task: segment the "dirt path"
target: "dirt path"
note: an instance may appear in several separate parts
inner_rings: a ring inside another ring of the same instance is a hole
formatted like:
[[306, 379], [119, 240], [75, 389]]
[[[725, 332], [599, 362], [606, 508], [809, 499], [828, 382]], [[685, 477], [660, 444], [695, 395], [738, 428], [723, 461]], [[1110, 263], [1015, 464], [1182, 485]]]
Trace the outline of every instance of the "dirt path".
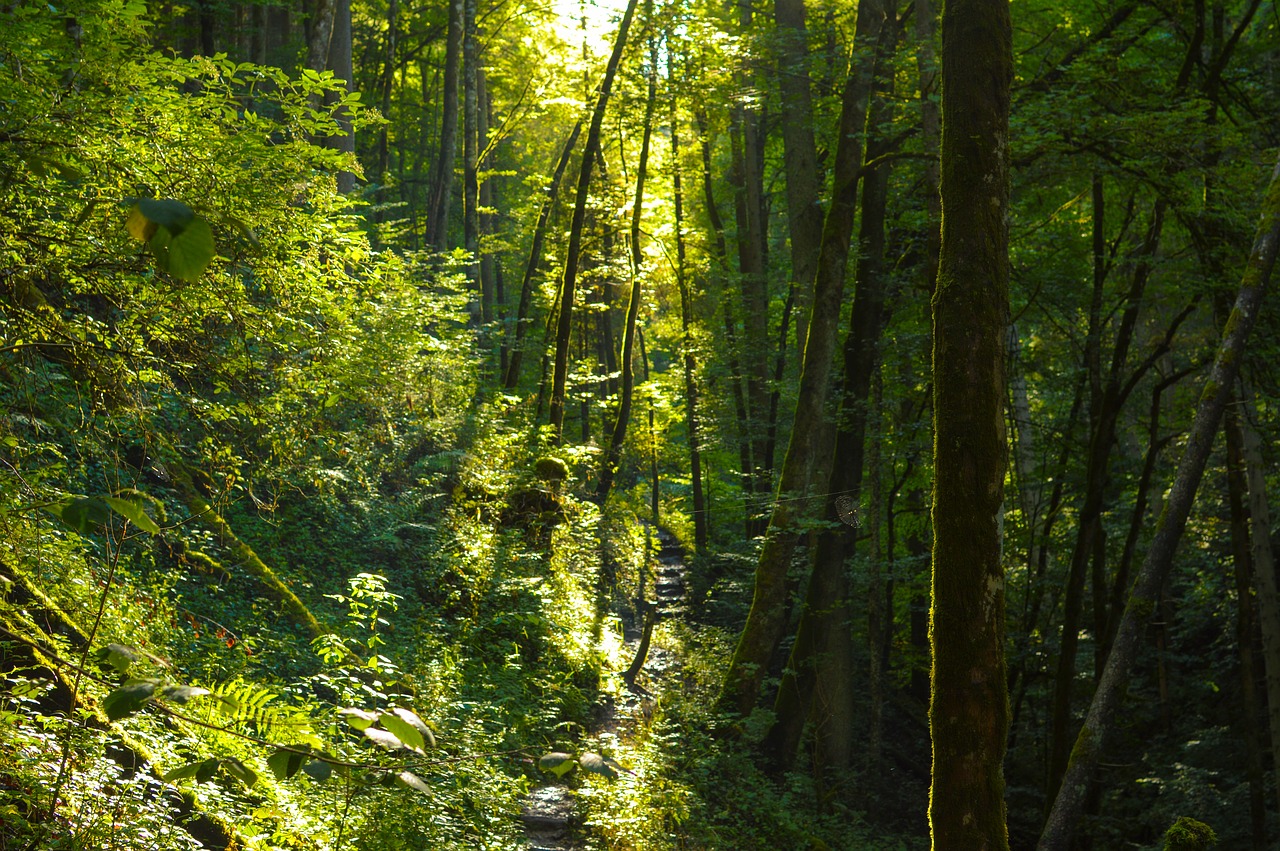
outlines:
[[[519, 818], [523, 824], [528, 851], [580, 851], [584, 846], [575, 832], [577, 824], [575, 795], [570, 787], [550, 780], [534, 789], [525, 797]], [[660, 529], [657, 534], [659, 548], [656, 559], [652, 596], [660, 620], [683, 617], [687, 603], [686, 570], [683, 550], [675, 539]], [[641, 689], [627, 691], [620, 701], [609, 700], [602, 707], [590, 731], [591, 735], [607, 732], [626, 737], [630, 719], [646, 712], [657, 698], [657, 694], [649, 694], [642, 685]], [[638, 681], [648, 684], [650, 689], [664, 679], [675, 663], [673, 655], [660, 648], [650, 647]], [[626, 643], [633, 654], [640, 642], [638, 635]]]

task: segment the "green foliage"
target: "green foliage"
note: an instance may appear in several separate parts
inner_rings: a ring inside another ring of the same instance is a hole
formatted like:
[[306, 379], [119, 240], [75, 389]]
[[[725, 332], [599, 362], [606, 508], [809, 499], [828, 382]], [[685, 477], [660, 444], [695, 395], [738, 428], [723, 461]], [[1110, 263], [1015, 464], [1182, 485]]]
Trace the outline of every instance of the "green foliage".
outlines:
[[1217, 843], [1217, 836], [1209, 825], [1191, 818], [1182, 816], [1165, 832], [1163, 848], [1167, 851], [1207, 851]]

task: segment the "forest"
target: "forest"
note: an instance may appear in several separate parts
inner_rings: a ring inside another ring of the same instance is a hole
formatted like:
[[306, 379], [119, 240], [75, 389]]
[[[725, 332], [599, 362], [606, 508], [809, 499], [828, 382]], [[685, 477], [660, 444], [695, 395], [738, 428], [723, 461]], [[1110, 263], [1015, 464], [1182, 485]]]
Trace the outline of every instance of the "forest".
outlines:
[[0, 0], [0, 851], [349, 851], [944, 850], [1280, 849], [1280, 595], [1270, 497], [1280, 493], [1280, 308], [1266, 293], [1280, 245], [1280, 3], [1247, 0]]

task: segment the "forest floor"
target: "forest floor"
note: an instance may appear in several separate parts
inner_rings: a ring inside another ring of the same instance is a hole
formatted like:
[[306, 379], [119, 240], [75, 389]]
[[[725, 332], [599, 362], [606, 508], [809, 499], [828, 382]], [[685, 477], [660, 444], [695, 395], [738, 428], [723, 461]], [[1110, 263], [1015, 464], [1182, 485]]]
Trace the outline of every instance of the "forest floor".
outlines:
[[[634, 686], [624, 686], [621, 700], [609, 695], [602, 695], [589, 736], [610, 735], [625, 743], [633, 733], [651, 714], [664, 689], [679, 679], [680, 660], [677, 654], [662, 647], [650, 645]], [[579, 851], [584, 847], [583, 832], [590, 828], [580, 822], [575, 792], [571, 786], [559, 780], [550, 780], [533, 790], [525, 797], [519, 819], [523, 822], [528, 851]], [[685, 554], [677, 540], [663, 529], [656, 532], [659, 544], [653, 578], [653, 603], [660, 621], [685, 617], [687, 592]], [[642, 628], [638, 625], [626, 636], [626, 645], [634, 656], [642, 641]]]

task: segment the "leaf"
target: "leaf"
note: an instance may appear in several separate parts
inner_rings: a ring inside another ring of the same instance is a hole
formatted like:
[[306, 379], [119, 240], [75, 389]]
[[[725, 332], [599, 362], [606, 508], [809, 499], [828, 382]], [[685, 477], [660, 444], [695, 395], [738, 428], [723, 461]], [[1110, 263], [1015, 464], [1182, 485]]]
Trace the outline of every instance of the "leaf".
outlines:
[[385, 712], [380, 715], [378, 720], [386, 730], [390, 732], [403, 743], [406, 748], [422, 754], [425, 742], [423, 734], [419, 729], [419, 725], [425, 727], [417, 716], [410, 712], [403, 710], [418, 722], [418, 726], [396, 714]]
[[339, 710], [337, 714], [346, 718], [348, 724], [356, 730], [363, 730], [369, 727], [378, 719], [378, 714], [355, 708], [344, 708]]
[[240, 760], [233, 757], [228, 757], [223, 761], [222, 765], [224, 772], [239, 780], [247, 787], [252, 788], [256, 783], [258, 779], [258, 775]]
[[96, 497], [78, 497], [59, 505], [49, 507], [50, 512], [55, 514], [70, 528], [81, 534], [87, 534], [97, 527], [110, 521], [110, 508], [103, 500]]
[[165, 773], [162, 778], [166, 782], [173, 782], [179, 780], [195, 777], [200, 768], [206, 763], [203, 760], [178, 766]]
[[283, 781], [292, 778], [301, 769], [305, 755], [294, 750], [277, 749], [267, 760], [267, 764], [276, 778]]
[[140, 657], [132, 648], [115, 643], [111, 643], [100, 649], [95, 656], [95, 660], [100, 666], [113, 668], [121, 674], [127, 673], [132, 663], [137, 661]]
[[577, 764], [572, 755], [561, 752], [551, 752], [542, 756], [539, 760], [539, 767], [542, 771], [552, 774], [558, 778], [563, 777], [575, 768]]
[[607, 760], [597, 753], [591, 752], [584, 752], [578, 762], [585, 771], [611, 779], [616, 779], [619, 775], [617, 769]]
[[197, 217], [179, 233], [175, 234], [163, 227], [158, 230], [148, 243], [161, 269], [175, 277], [188, 282], [196, 282], [215, 256], [215, 248], [212, 233], [206, 220]]
[[417, 714], [410, 710], [405, 708], [398, 707], [391, 710], [395, 715], [411, 725], [422, 735], [425, 741], [425, 746], [434, 747], [436, 743], [433, 731]]
[[330, 763], [322, 760], [312, 760], [304, 765], [302, 770], [315, 781], [322, 783], [328, 780], [332, 773], [333, 767]]
[[404, 786], [425, 794], [429, 794], [433, 791], [430, 786], [417, 776], [411, 772], [407, 771], [403, 771], [396, 775], [396, 780]]
[[195, 773], [195, 779], [197, 783], [204, 783], [211, 779], [215, 774], [219, 766], [219, 760], [211, 758], [204, 761], [199, 767]]
[[402, 748], [407, 747], [397, 736], [390, 732], [385, 730], [372, 727], [369, 727], [363, 730], [363, 734], [372, 741], [384, 748], [388, 750], [396, 750]]
[[164, 228], [175, 236], [181, 233], [196, 219], [194, 211], [185, 203], [172, 199], [138, 199], [135, 204], [135, 208], [150, 222]]
[[148, 220], [136, 204], [130, 208], [126, 223], [126, 228], [130, 235], [139, 241], [148, 242], [156, 233], [158, 225]]
[[194, 698], [210, 694], [210, 690], [200, 687], [177, 684], [169, 684], [160, 688], [157, 697], [177, 703], [183, 704]]
[[155, 680], [132, 680], [108, 694], [102, 703], [102, 709], [111, 721], [117, 721], [140, 710], [147, 700], [152, 697], [158, 684]]
[[131, 500], [115, 497], [103, 497], [104, 501], [119, 514], [141, 529], [152, 534], [157, 534], [161, 531], [159, 527], [151, 517], [147, 515], [142, 504]]

